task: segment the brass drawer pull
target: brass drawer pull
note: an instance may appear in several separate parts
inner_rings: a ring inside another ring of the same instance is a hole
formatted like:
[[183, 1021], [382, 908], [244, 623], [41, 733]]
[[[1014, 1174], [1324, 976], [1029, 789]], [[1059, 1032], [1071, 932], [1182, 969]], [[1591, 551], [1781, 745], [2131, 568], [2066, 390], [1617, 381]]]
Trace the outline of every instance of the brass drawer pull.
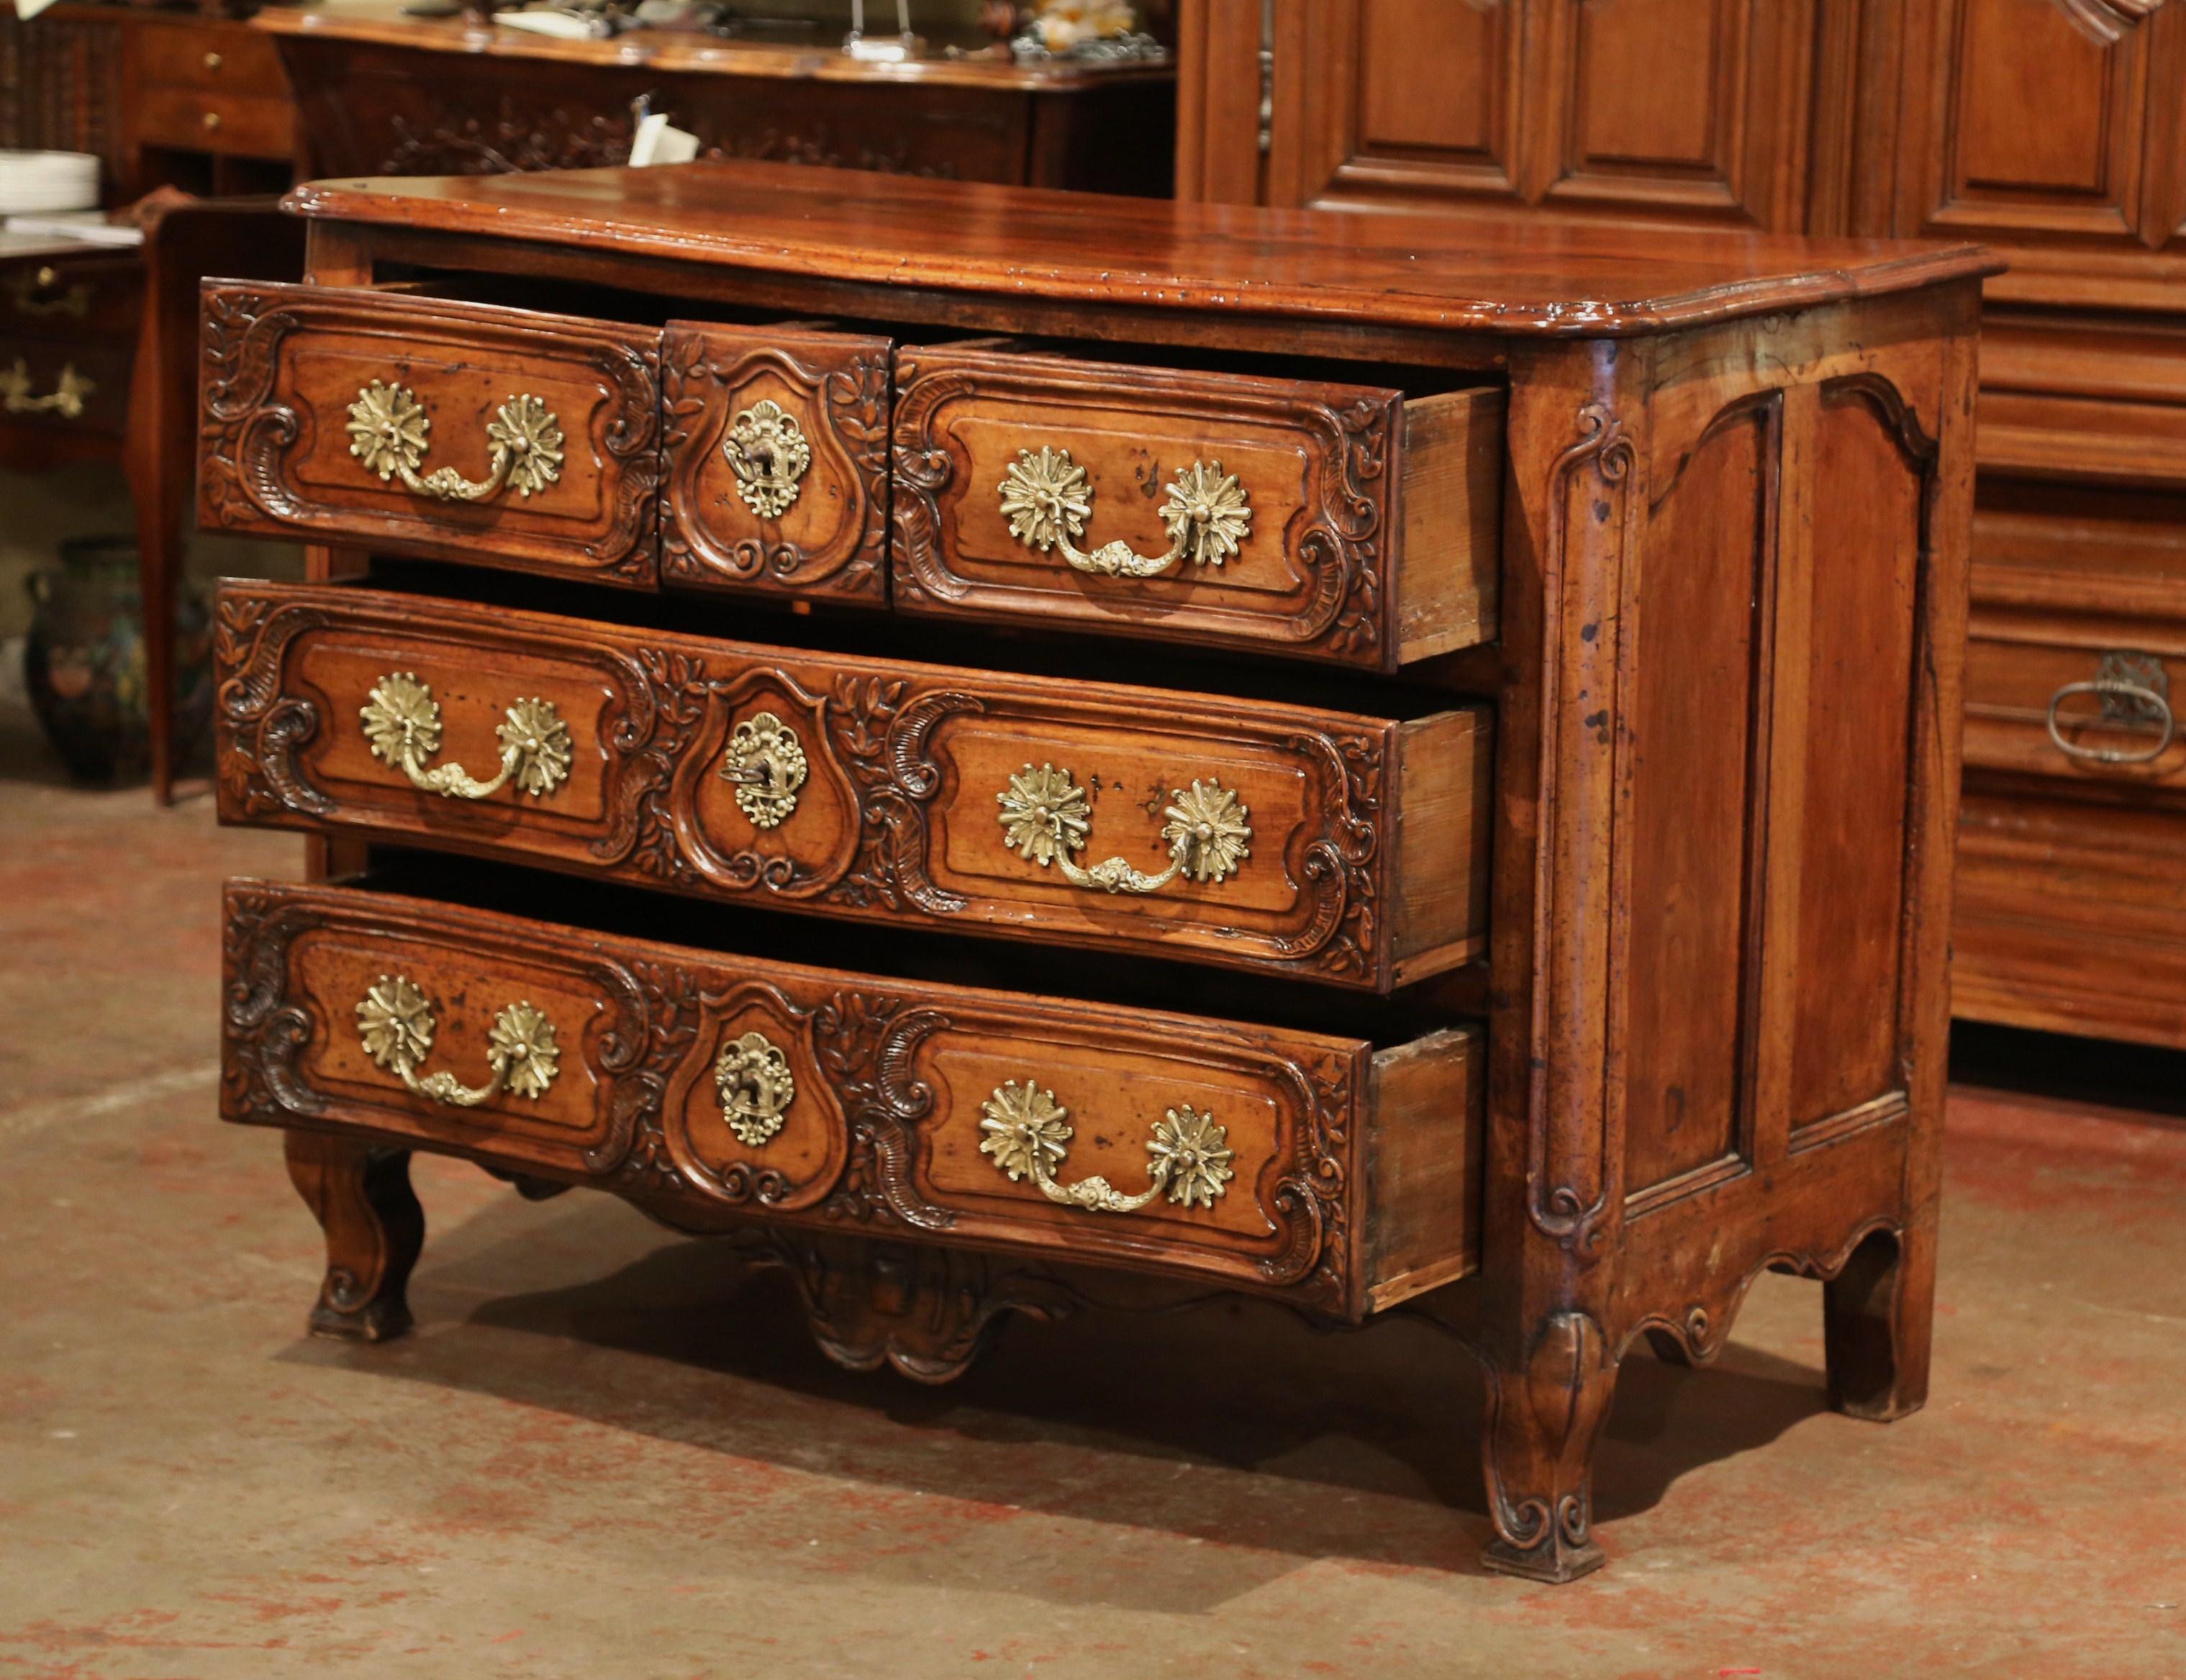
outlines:
[[[2127, 766], [2152, 763], [2168, 749], [2176, 734], [2176, 721], [2168, 700], [2168, 679], [2159, 658], [2115, 651], [2103, 655], [2094, 679], [2063, 685], [2052, 694], [2047, 713], [2047, 729], [2053, 743], [2065, 754], [2084, 762]], [[2141, 750], [2084, 747], [2066, 739], [2060, 729], [2059, 709], [2066, 699], [2083, 693], [2100, 697], [2100, 710], [2095, 720], [2116, 727], [2154, 726], [2158, 733], [2154, 743]]]
[[8, 281], [8, 294], [15, 311], [31, 317], [65, 314], [81, 320], [88, 315], [92, 289], [89, 281], [76, 280], [54, 295], [60, 277], [54, 268], [42, 266], [35, 270], [19, 270]]
[[519, 699], [508, 707], [496, 732], [502, 748], [500, 770], [490, 780], [480, 781], [454, 764], [427, 770], [424, 762], [440, 751], [442, 733], [441, 708], [428, 686], [408, 672], [394, 672], [378, 680], [359, 714], [373, 755], [405, 775], [418, 789], [448, 797], [474, 800], [488, 798], [513, 781], [521, 792], [544, 798], [568, 778], [572, 756], [569, 730], [552, 703], [540, 698]]
[[808, 759], [793, 728], [771, 711], [762, 711], [737, 725], [731, 734], [720, 773], [720, 779], [734, 785], [736, 803], [755, 827], [765, 831], [776, 827], [795, 811], [798, 793], [810, 776]]
[[1086, 795], [1065, 769], [1026, 764], [1010, 778], [1008, 787], [996, 796], [1006, 843], [1022, 857], [1045, 867], [1052, 863], [1073, 886], [1107, 892], [1142, 894], [1157, 892], [1183, 874], [1198, 882], [1219, 882], [1237, 871], [1250, 854], [1248, 810], [1214, 779], [1193, 781], [1188, 789], [1173, 789], [1161, 837], [1170, 850], [1170, 865], [1158, 875], [1144, 874], [1118, 855], [1085, 868], [1071, 855], [1087, 843], [1090, 820]]
[[1052, 1176], [1063, 1162], [1074, 1129], [1066, 1123], [1068, 1110], [1047, 1090], [1029, 1081], [1000, 1085], [982, 1106], [982, 1150], [1012, 1183], [1028, 1177], [1052, 1202], [1096, 1212], [1127, 1213], [1145, 1207], [1165, 1191], [1170, 1202], [1186, 1208], [1214, 1206], [1235, 1175], [1225, 1129], [1208, 1115], [1186, 1106], [1169, 1109], [1154, 1125], [1148, 1145], [1150, 1181], [1145, 1191], [1131, 1196], [1117, 1191], [1099, 1174], [1064, 1185]]
[[1074, 569], [1099, 575], [1143, 579], [1163, 575], [1187, 558], [1195, 565], [1220, 565], [1236, 554], [1252, 529], [1248, 494], [1236, 476], [1223, 473], [1219, 462], [1194, 461], [1167, 486], [1168, 498], [1158, 511], [1172, 542], [1168, 552], [1154, 558], [1139, 555], [1120, 539], [1087, 553], [1074, 546], [1090, 516], [1094, 495], [1084, 468], [1073, 463], [1068, 451], [1042, 447], [1037, 453], [1025, 449], [1006, 469], [998, 494], [1012, 538], [1041, 553], [1055, 551]]
[[490, 446], [489, 477], [481, 481], [468, 480], [454, 468], [444, 467], [421, 476], [418, 470], [429, 448], [431, 421], [414, 392], [403, 386], [375, 382], [362, 389], [348, 410], [350, 452], [384, 482], [397, 479], [411, 493], [437, 501], [476, 501], [491, 499], [507, 485], [526, 499], [558, 480], [563, 460], [564, 436], [557, 417], [533, 395], [522, 394], [503, 401], [486, 430]]
[[376, 1065], [395, 1072], [411, 1092], [435, 1101], [462, 1107], [479, 1106], [505, 1091], [535, 1100], [550, 1087], [556, 1075], [559, 1053], [555, 1028], [549, 1019], [527, 1000], [509, 1004], [497, 1013], [488, 1036], [488, 1059], [492, 1078], [485, 1086], [468, 1087], [446, 1071], [420, 1077], [417, 1068], [429, 1053], [437, 1028], [434, 1011], [425, 994], [407, 977], [381, 975], [356, 1007], [360, 1037]]
[[31, 377], [25, 359], [18, 357], [11, 367], [0, 373], [0, 408], [10, 414], [31, 414], [49, 412], [67, 419], [81, 418], [85, 410], [84, 399], [98, 388], [93, 381], [77, 373], [71, 364], [64, 364], [53, 392], [37, 396], [31, 395]]

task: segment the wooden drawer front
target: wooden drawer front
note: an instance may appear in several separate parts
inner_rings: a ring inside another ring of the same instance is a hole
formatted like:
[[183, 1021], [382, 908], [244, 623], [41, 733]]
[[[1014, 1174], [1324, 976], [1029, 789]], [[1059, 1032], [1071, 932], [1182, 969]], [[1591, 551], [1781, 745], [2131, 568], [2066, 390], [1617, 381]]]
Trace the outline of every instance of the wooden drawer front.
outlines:
[[140, 144], [272, 160], [288, 160], [296, 152], [294, 107], [281, 97], [155, 87], [139, 90], [133, 125]]
[[2186, 789], [2186, 742], [2172, 718], [2172, 705], [2186, 706], [2186, 652], [2177, 647], [2122, 647], [2001, 640], [1976, 636], [1967, 647], [1965, 763], [1970, 767], [2015, 771], [2121, 787]]
[[87, 340], [111, 344], [120, 339], [132, 342], [141, 317], [143, 267], [136, 252], [95, 255], [30, 258], [0, 264], [0, 344], [13, 346], [19, 339]]
[[[1085, 362], [996, 350], [900, 350], [895, 425], [895, 598], [903, 610], [1008, 622], [1046, 621], [1118, 635], [1241, 647], [1381, 669], [1488, 640], [1494, 631], [1504, 400], [1498, 390], [1465, 391], [1406, 403], [1393, 391]], [[1112, 574], [1104, 549], [1122, 543], [1140, 563], [1159, 562], [1175, 548], [1165, 509], [1203, 511], [1209, 540], [1192, 543], [1158, 575]], [[1054, 496], [1068, 503], [1076, 534], [1057, 533]]]
[[[1379, 1055], [1362, 1041], [951, 986], [888, 981], [600, 936], [369, 892], [244, 882], [227, 889], [223, 1114], [235, 1122], [356, 1128], [524, 1171], [615, 1188], [698, 1226], [731, 1211], [1050, 1251], [1064, 1258], [1219, 1279], [1354, 1317], [1473, 1270], [1477, 1245], [1482, 1106], [1477, 1036], [1453, 1029]], [[1126, 1201], [1152, 1188], [1163, 1150], [1188, 1152], [1142, 1207], [1084, 1207], [1052, 1198], [1099, 1175]], [[1045, 1138], [1038, 1176], [1025, 1169], [1033, 1138]]]
[[[199, 512], [204, 526], [322, 541], [350, 540], [378, 548], [647, 587], [655, 579], [654, 495], [658, 473], [658, 332], [495, 306], [339, 288], [208, 281], [205, 288]], [[474, 491], [495, 486], [498, 435], [518, 440], [505, 482], [473, 499], [435, 496], [436, 474], [459, 478]], [[401, 433], [372, 432], [352, 440], [351, 423]]]
[[[1379, 989], [1477, 955], [1485, 921], [1489, 726], [1483, 713], [1460, 710], [1407, 723], [1185, 694], [797, 653], [357, 589], [227, 583], [219, 600], [219, 801], [224, 818], [387, 837], [787, 908], [1182, 957]], [[490, 777], [507, 763], [512, 777], [481, 798], [450, 797], [415, 782]], [[1163, 831], [1182, 835], [1191, 865], [1152, 891], [1104, 891], [1102, 883], [1145, 887], [1174, 861]], [[1061, 851], [1051, 837], [1067, 821], [1079, 849]], [[551, 751], [534, 758], [522, 743], [550, 736]], [[1072, 884], [1060, 859], [1093, 878]]]
[[287, 87], [277, 47], [269, 37], [246, 26], [206, 23], [147, 24], [136, 25], [134, 44], [139, 80], [147, 86], [261, 95], [275, 94]]
[[128, 347], [37, 339], [0, 333], [0, 426], [62, 436], [121, 437], [126, 424], [132, 356]]
[[890, 372], [888, 340], [821, 332], [670, 323], [663, 347], [664, 453], [660, 515], [662, 580], [666, 584], [776, 594], [808, 593], [886, 602], [887, 460]]

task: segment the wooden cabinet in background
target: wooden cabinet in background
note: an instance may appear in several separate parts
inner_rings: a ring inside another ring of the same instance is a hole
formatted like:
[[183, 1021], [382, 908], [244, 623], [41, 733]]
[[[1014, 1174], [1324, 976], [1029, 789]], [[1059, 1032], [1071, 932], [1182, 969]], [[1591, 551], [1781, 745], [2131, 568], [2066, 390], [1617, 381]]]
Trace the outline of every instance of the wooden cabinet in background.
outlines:
[[1281, 204], [1526, 214], [1552, 229], [1583, 221], [1979, 240], [2012, 265], [1985, 287], [1964, 825], [1956, 929], [1955, 1009], [1961, 1017], [2186, 1048], [2186, 753], [2172, 736], [2172, 688], [2186, 670], [2186, 0], [1196, 0], [1180, 17], [1180, 197]]

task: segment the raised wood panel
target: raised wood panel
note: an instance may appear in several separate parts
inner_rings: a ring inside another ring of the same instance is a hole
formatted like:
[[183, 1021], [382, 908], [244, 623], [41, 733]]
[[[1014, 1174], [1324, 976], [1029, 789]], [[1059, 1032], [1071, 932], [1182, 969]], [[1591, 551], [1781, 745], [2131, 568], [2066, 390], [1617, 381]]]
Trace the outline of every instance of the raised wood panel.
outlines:
[[1359, 0], [1359, 50], [1356, 66], [1359, 156], [1408, 157], [1466, 166], [1508, 181], [1515, 171], [1516, 120], [1521, 99], [1511, 73], [1520, 36], [1518, 7], [1511, 0], [1452, 4], [1449, 0]]
[[1525, 86], [1526, 0], [1276, 0], [1269, 135], [1268, 203], [1320, 205], [1429, 199], [1455, 203], [1509, 200], [1520, 191], [1520, 136], [1530, 97]]
[[1751, 87], [1751, 0], [1566, 0], [1551, 10], [1559, 48], [1550, 66], [1549, 97], [1562, 116], [1547, 130], [1557, 149], [1548, 162], [1550, 198], [1676, 204], [1688, 208], [1741, 208], [1747, 195], [1745, 142], [1751, 98], [1770, 91]]
[[1790, 228], [1801, 223], [1816, 54], [1813, 0], [1277, 0], [1268, 199], [1295, 204], [1521, 201]]
[[1655, 512], [1640, 623], [1628, 943], [1630, 998], [1626, 1056], [1627, 1185], [1636, 1195], [1732, 1152], [1741, 1142], [1750, 1107], [1755, 848], [1769, 688], [1768, 611], [1774, 439], [1771, 410], [1754, 407], [1731, 415], [1698, 447]]
[[2056, 240], [2156, 249], [2179, 233], [2186, 110], [2178, 87], [2186, 77], [2186, 29], [2159, 8], [2107, 4], [2107, 0], [1938, 0], [1914, 36], [1905, 81], [1903, 184], [1910, 193], [1897, 221], [1902, 232], [1974, 233], [2009, 242]]
[[1903, 792], [1910, 744], [1905, 719], [1914, 682], [1913, 640], [1920, 564], [1926, 541], [1926, 445], [1888, 388], [1851, 381], [1829, 389], [1813, 419], [1811, 582], [1804, 625], [1808, 697], [1798, 852], [1798, 990], [1791, 1019], [1791, 1118], [1794, 1129], [1841, 1116], [1903, 1089], [1906, 1078], [1898, 1033], [1908, 815]]

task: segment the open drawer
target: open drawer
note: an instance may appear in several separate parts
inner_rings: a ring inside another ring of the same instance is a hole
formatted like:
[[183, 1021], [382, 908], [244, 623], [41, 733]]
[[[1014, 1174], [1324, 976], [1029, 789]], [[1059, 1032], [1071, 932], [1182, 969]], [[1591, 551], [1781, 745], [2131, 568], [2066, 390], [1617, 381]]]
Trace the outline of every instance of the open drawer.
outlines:
[[786, 649], [351, 586], [229, 582], [217, 600], [216, 780], [221, 817], [515, 860], [770, 909], [1195, 960], [1379, 992], [1477, 959], [1486, 946], [1493, 723], [1484, 708], [1457, 708], [1421, 717], [1361, 715], [1275, 702]]
[[235, 1122], [363, 1132], [400, 1145], [471, 1156], [502, 1170], [614, 1189], [692, 1229], [744, 1214], [1040, 1251], [1057, 1258], [1221, 1281], [1353, 1319], [1476, 1269], [1482, 1151], [1482, 1039], [1455, 1028], [1382, 1050], [1355, 1039], [692, 950], [366, 890], [237, 882], [227, 889], [222, 1114]]
[[1505, 400], [1498, 387], [1453, 389], [1410, 399], [1395, 389], [964, 346], [897, 350], [894, 598], [902, 611], [1229, 647], [1383, 670], [1492, 639], [1495, 633]]
[[627, 324], [389, 290], [210, 281], [204, 285], [199, 518], [203, 526], [652, 588], [659, 584], [884, 602], [888, 349], [887, 340], [785, 325]]

